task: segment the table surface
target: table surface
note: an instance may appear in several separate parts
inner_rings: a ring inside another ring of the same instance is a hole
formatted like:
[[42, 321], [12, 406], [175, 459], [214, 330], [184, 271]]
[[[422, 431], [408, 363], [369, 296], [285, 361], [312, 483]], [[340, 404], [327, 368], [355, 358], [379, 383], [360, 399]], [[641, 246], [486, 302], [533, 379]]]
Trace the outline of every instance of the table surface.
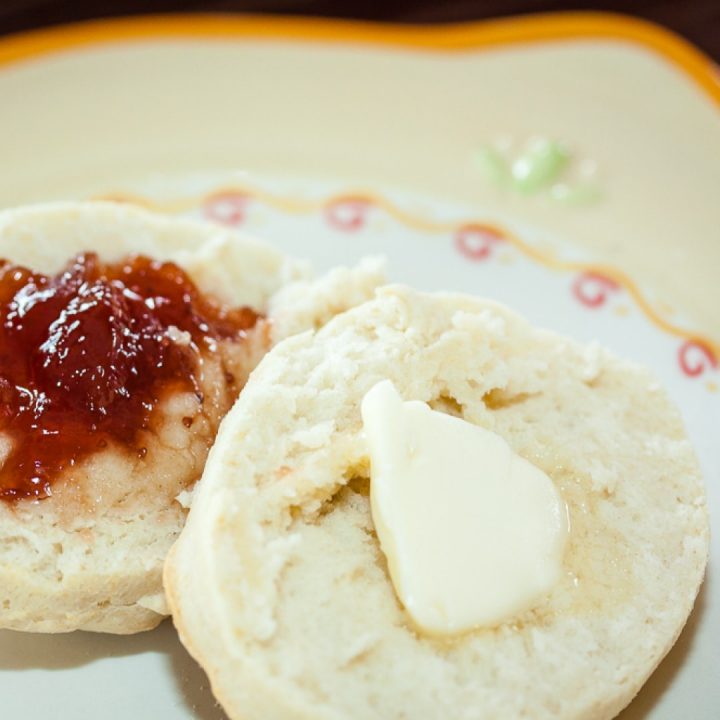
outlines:
[[308, 15], [360, 19], [390, 22], [423, 23], [454, 22], [549, 11], [586, 10], [625, 13], [653, 21], [673, 30], [694, 43], [717, 61], [720, 61], [720, 2], [715, 0], [608, 0], [597, 2], [582, 0], [428, 0], [287, 0], [136, 0], [79, 0], [69, 3], [65, 0], [4, 0], [0, 5], [0, 34], [92, 18], [149, 13], [186, 12], [241, 12]]

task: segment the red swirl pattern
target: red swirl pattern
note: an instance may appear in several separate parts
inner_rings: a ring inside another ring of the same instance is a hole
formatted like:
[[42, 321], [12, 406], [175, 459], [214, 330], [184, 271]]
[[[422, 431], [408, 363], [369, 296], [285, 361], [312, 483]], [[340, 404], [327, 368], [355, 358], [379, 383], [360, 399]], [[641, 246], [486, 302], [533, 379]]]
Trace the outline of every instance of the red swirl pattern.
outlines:
[[604, 306], [611, 294], [620, 290], [620, 285], [613, 279], [596, 272], [589, 271], [583, 273], [576, 278], [572, 286], [572, 290], [573, 294], [578, 301], [586, 307], [595, 309]]
[[699, 377], [707, 371], [717, 369], [718, 367], [718, 360], [714, 353], [707, 345], [702, 342], [694, 340], [687, 340], [678, 348], [678, 360], [680, 368], [685, 375], [689, 377]]
[[341, 198], [329, 204], [325, 207], [325, 218], [329, 225], [335, 229], [345, 232], [355, 232], [364, 228], [367, 222], [369, 207], [368, 201], [361, 198]]
[[245, 220], [249, 200], [247, 195], [237, 192], [229, 191], [214, 194], [208, 197], [203, 206], [203, 211], [205, 218], [214, 222], [231, 227], [236, 227], [242, 224]]
[[493, 228], [481, 225], [467, 225], [460, 228], [456, 233], [454, 239], [454, 243], [456, 250], [468, 260], [476, 262], [483, 261], [489, 259], [492, 255], [494, 247], [499, 243], [504, 242], [504, 238]]

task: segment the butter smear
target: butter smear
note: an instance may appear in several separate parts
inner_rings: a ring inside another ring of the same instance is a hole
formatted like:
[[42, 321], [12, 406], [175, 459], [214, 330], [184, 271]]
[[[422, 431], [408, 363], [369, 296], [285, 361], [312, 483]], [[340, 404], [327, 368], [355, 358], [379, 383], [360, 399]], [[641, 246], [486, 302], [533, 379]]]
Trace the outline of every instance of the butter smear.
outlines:
[[377, 383], [364, 397], [361, 410], [371, 463], [371, 503], [373, 520], [397, 596], [419, 629], [433, 635], [456, 634], [477, 628], [495, 626], [534, 606], [551, 590], [562, 572], [562, 557], [568, 533], [567, 507], [549, 477], [533, 464], [516, 454], [501, 436], [461, 419], [433, 410], [424, 402], [402, 400], [391, 381]]

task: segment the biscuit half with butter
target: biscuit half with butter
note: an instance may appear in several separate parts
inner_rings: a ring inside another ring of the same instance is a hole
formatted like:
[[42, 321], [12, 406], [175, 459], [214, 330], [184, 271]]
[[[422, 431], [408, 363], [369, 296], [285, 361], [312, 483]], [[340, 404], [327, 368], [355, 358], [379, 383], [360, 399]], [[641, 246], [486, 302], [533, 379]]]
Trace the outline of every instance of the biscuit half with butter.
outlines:
[[167, 558], [165, 580], [173, 616], [184, 643], [209, 674], [214, 693], [231, 718], [247, 720], [448, 719], [611, 719], [629, 702], [678, 637], [694, 603], [708, 557], [708, 522], [702, 478], [678, 413], [649, 373], [608, 353], [535, 328], [503, 306], [475, 298], [390, 287], [379, 291], [376, 298], [333, 319], [322, 329], [285, 340], [266, 355], [222, 425], [197, 490], [186, 527]]
[[155, 215], [133, 207], [109, 203], [60, 203], [0, 212], [0, 466], [0, 628], [54, 633], [80, 629], [128, 634], [153, 627], [168, 613], [161, 582], [164, 557], [184, 524], [187, 503], [220, 423], [262, 355], [285, 334], [322, 324], [330, 315], [371, 296], [382, 274], [372, 262], [353, 270], [339, 269], [314, 282], [307, 265], [253, 239], [217, 226]]

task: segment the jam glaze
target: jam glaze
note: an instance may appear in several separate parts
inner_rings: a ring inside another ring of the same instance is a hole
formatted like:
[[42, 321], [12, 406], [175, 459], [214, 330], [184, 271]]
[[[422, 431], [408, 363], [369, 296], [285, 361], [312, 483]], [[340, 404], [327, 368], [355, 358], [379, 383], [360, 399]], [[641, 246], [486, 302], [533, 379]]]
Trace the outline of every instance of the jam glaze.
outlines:
[[[250, 308], [227, 308], [201, 292], [178, 265], [137, 255], [115, 264], [103, 264], [93, 252], [77, 255], [54, 277], [2, 262], [0, 271], [0, 432], [8, 442], [0, 472], [0, 499], [10, 502], [22, 499], [42, 499], [53, 495], [53, 483], [92, 454], [110, 448], [130, 450], [141, 462], [148, 454], [146, 435], [151, 431], [157, 405], [172, 393], [193, 393], [200, 411], [205, 399], [201, 379], [205, 361], [223, 362], [223, 348], [243, 344], [261, 316]], [[222, 378], [230, 393], [228, 404], [236, 397], [244, 378], [227, 369]], [[191, 431], [194, 416], [183, 417], [183, 426]]]

